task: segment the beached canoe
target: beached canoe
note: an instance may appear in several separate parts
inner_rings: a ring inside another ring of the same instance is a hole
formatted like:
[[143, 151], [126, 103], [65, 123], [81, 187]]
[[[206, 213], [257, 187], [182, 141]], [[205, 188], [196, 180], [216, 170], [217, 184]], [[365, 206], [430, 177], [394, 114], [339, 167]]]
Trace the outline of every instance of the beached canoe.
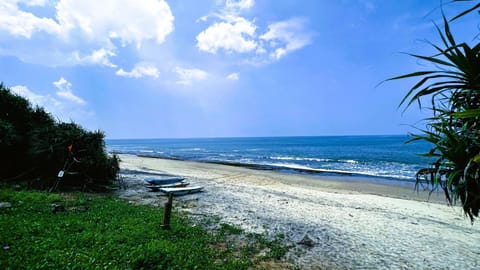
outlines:
[[159, 185], [149, 184], [144, 185], [148, 188], [152, 190], [150, 191], [159, 191], [161, 187], [162, 188], [166, 188], [181, 187], [185, 187], [189, 185], [190, 183], [182, 181], [183, 182], [179, 182], [170, 184]]
[[167, 188], [160, 188], [160, 191], [167, 194], [171, 194], [175, 196], [179, 196], [194, 193], [199, 192], [204, 188], [200, 186], [194, 186], [192, 187], [185, 187]]
[[186, 179], [182, 177], [169, 177], [167, 178], [146, 178], [145, 181], [150, 184], [157, 185], [161, 185], [172, 184], [180, 182]]

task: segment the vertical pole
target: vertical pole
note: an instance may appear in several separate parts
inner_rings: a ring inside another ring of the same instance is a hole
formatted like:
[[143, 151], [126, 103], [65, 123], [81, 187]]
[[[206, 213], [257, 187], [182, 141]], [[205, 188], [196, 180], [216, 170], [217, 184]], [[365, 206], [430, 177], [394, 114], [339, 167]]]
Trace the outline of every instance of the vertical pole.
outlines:
[[174, 194], [170, 193], [169, 192], [167, 204], [166, 202], [165, 206], [164, 215], [162, 228], [165, 230], [169, 230], [170, 228], [170, 220], [172, 207], [173, 195]]

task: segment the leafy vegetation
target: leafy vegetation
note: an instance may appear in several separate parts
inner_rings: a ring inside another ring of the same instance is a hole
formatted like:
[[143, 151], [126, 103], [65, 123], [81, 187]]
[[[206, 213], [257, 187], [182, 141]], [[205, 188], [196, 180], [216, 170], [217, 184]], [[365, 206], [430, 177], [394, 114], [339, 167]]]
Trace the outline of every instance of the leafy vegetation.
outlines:
[[40, 107], [33, 108], [26, 98], [13, 94], [5, 85], [0, 84], [0, 160], [4, 163], [0, 167], [0, 180], [9, 180], [17, 183], [21, 181], [29, 180], [30, 185], [39, 188], [47, 188], [51, 186], [58, 172], [63, 169], [67, 172], [64, 184], [82, 187], [96, 187], [109, 184], [116, 176], [119, 169], [118, 157], [108, 157], [105, 152], [104, 135], [101, 131], [90, 132], [85, 130], [75, 123], [63, 123], [55, 121], [50, 114]]
[[425, 156], [435, 159], [432, 166], [421, 170], [417, 174], [417, 186], [424, 181], [431, 185], [432, 190], [442, 187], [449, 203], [453, 203], [460, 199], [464, 211], [472, 221], [479, 215], [480, 203], [480, 44], [477, 39], [472, 45], [456, 41], [450, 29], [450, 22], [480, 8], [480, 2], [455, 17], [449, 22], [443, 14], [443, 29], [437, 26], [436, 27], [442, 42], [441, 47], [431, 43], [436, 52], [433, 56], [426, 56], [411, 54], [413, 57], [431, 64], [434, 68], [430, 70], [420, 71], [389, 79], [393, 80], [409, 78], [421, 78], [408, 92], [400, 103], [408, 106], [416, 102], [421, 105], [425, 98], [429, 98], [431, 106], [432, 117], [427, 119], [427, 127], [423, 130], [421, 135], [414, 135], [412, 140], [426, 140], [434, 145]]
[[150, 206], [135, 206], [111, 196], [74, 193], [64, 194], [50, 194], [45, 192], [19, 191], [2, 188], [0, 192], [0, 202], [9, 202], [12, 207], [0, 209], [0, 261], [3, 269], [162, 269], [242, 269], [261, 268], [262, 264], [275, 265], [276, 260], [284, 256], [288, 249], [283, 243], [281, 237], [274, 240], [268, 240], [258, 235], [252, 235], [242, 238], [240, 229], [223, 224], [218, 232], [208, 232], [200, 226], [194, 226], [186, 219], [175, 213], [171, 219], [172, 229], [168, 231], [160, 229], [164, 209]]

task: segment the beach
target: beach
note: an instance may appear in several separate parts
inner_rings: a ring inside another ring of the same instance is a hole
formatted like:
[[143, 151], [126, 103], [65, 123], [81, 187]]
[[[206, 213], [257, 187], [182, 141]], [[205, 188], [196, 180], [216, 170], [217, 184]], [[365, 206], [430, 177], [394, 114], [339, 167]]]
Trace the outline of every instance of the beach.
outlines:
[[430, 198], [428, 192], [416, 192], [409, 188], [362, 181], [341, 181], [299, 174], [291, 174], [218, 164], [155, 158], [140, 157], [132, 155], [120, 155], [122, 172], [121, 176], [125, 189], [118, 191], [120, 197], [134, 203], [142, 204], [163, 205], [167, 197], [149, 191], [143, 184], [143, 177], [158, 173], [166, 173], [182, 176], [193, 186], [204, 186], [204, 192], [175, 198], [174, 208], [185, 212], [194, 220], [206, 217], [214, 217], [225, 223], [239, 227], [247, 232], [258, 233], [271, 237], [281, 234], [292, 247], [285, 259], [301, 269], [480, 269], [480, 228], [477, 223], [472, 225], [459, 206], [448, 207], [442, 194], [433, 194]]

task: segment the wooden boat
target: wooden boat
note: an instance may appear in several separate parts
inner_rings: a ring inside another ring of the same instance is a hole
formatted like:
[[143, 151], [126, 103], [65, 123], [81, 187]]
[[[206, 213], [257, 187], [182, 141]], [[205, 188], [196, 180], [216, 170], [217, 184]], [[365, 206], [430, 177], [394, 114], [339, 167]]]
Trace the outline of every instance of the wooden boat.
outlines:
[[159, 190], [164, 193], [169, 194], [171, 194], [175, 196], [179, 196], [194, 193], [199, 192], [204, 188], [200, 186], [194, 186], [192, 187], [183, 187], [165, 188], [160, 188]]
[[182, 177], [169, 177], [167, 178], [146, 178], [145, 181], [150, 184], [157, 185], [161, 185], [172, 184], [180, 182], [186, 179]]
[[151, 184], [146, 184], [145, 186], [153, 191], [159, 191], [161, 187], [162, 188], [166, 188], [179, 187], [185, 187], [189, 185], [190, 183], [182, 181], [183, 182], [179, 182], [170, 184], [159, 185]]

